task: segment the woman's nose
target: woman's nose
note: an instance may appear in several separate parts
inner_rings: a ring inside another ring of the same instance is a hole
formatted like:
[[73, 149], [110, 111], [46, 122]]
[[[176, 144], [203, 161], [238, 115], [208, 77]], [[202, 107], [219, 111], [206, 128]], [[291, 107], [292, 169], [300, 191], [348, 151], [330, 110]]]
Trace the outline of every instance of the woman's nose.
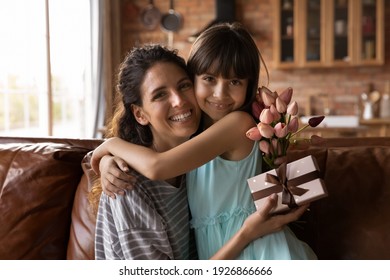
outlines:
[[172, 90], [171, 98], [171, 102], [173, 107], [181, 106], [181, 105], [185, 103], [185, 101], [182, 95], [178, 91], [174, 90], [173, 92]]

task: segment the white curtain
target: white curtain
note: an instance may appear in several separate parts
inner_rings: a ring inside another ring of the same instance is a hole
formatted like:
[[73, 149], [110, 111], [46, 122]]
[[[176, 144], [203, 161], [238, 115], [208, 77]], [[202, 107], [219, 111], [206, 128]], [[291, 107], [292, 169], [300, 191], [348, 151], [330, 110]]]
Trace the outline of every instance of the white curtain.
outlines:
[[91, 10], [91, 20], [92, 62], [92, 85], [93, 115], [93, 130], [90, 135], [95, 138], [104, 136], [105, 122], [110, 119], [113, 111], [114, 90], [113, 77], [116, 69], [120, 62], [121, 53], [120, 26], [120, 6], [121, 0], [90, 0]]
[[92, 120], [93, 124], [92, 129], [88, 134], [95, 138], [99, 136], [99, 128], [103, 126], [104, 117], [103, 119], [105, 109], [104, 98], [104, 90], [106, 82], [103, 78], [104, 72], [104, 59], [103, 36], [105, 36], [103, 27], [105, 19], [104, 17], [105, 12], [104, 5], [105, 0], [90, 0], [91, 18], [91, 63], [92, 81], [91, 89], [92, 109], [93, 115]]

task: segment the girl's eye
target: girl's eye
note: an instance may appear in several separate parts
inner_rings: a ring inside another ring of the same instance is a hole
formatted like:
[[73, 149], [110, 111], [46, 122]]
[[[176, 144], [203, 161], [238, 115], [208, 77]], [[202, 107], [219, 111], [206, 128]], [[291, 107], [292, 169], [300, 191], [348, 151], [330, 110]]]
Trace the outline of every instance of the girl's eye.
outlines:
[[241, 83], [241, 81], [237, 79], [233, 80], [232, 79], [231, 84], [235, 86], [237, 85], [240, 85]]
[[205, 76], [207, 75], [203, 76], [203, 80], [209, 82], [211, 82], [215, 80], [214, 77], [210, 76]]

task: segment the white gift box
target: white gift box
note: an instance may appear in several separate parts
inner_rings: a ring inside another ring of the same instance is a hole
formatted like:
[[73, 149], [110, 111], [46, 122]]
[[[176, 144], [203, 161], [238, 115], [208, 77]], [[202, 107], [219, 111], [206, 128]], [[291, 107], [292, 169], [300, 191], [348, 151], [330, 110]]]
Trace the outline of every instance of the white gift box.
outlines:
[[[307, 156], [286, 165], [286, 176], [288, 184], [293, 184], [304, 192], [306, 192], [300, 195], [294, 194], [293, 195], [296, 205], [306, 204], [327, 196], [327, 191], [323, 180], [319, 176], [319, 169], [315, 158], [311, 156]], [[282, 212], [291, 209], [287, 204], [282, 204], [282, 192], [283, 188], [282, 184], [274, 183], [269, 182], [269, 177], [267, 180], [267, 174], [275, 175], [272, 177], [277, 177], [276, 169], [263, 173], [248, 179], [248, 184], [252, 194], [257, 209], [260, 209], [265, 202], [266, 198], [273, 193], [277, 193], [278, 197], [277, 206], [271, 210], [271, 213]]]

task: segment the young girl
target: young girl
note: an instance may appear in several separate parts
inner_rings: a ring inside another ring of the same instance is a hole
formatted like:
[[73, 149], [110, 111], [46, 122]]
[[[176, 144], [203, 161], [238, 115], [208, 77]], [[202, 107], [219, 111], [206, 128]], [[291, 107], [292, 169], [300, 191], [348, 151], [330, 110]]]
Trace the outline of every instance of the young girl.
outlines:
[[[134, 169], [151, 179], [162, 179], [171, 178], [187, 172], [187, 184], [189, 201], [199, 258], [208, 259], [239, 230], [246, 218], [256, 210], [246, 180], [261, 172], [261, 157], [258, 145], [245, 136], [246, 131], [255, 125], [255, 121], [248, 112], [257, 91], [260, 68], [260, 54], [250, 34], [239, 23], [215, 25], [203, 32], [194, 43], [188, 59], [188, 68], [194, 79], [196, 99], [203, 113], [203, 132], [184, 143], [166, 152], [158, 153], [150, 149], [132, 144], [118, 138], [110, 138], [94, 151], [91, 163], [97, 173], [100, 158], [107, 154], [120, 156]], [[267, 235], [250, 243], [239, 255], [238, 259], [316, 259], [315, 255], [307, 245], [296, 238], [289, 228], [285, 227], [282, 231]], [[138, 117], [147, 121], [149, 116], [140, 110]], [[184, 114], [177, 119], [185, 119], [188, 114]]]

